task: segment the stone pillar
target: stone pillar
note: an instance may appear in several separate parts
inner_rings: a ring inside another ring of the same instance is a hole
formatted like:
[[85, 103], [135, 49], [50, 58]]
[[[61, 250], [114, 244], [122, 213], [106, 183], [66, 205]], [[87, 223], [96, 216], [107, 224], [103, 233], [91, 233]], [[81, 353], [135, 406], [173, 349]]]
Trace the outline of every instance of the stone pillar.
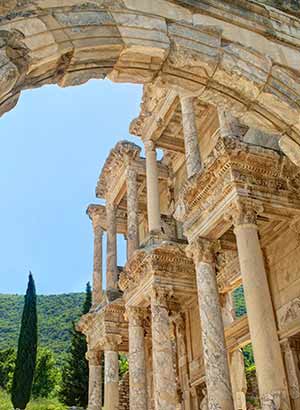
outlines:
[[230, 371], [233, 395], [235, 410], [246, 410], [246, 400], [247, 384], [243, 352], [239, 349], [238, 349], [231, 353], [230, 364]]
[[129, 324], [129, 373], [130, 381], [129, 385], [130, 389], [130, 410], [147, 410], [147, 384], [146, 379], [145, 356], [145, 346], [143, 322], [144, 313], [142, 309], [137, 307], [129, 307], [126, 311], [128, 316]]
[[177, 401], [177, 391], [176, 378], [173, 360], [173, 352], [170, 334], [170, 322], [169, 313], [167, 305], [167, 293], [162, 289], [154, 289], [151, 296], [152, 330], [152, 342], [153, 364], [153, 378], [154, 396], [155, 410], [175, 410]]
[[146, 166], [146, 172], [147, 194], [147, 204], [148, 220], [149, 232], [160, 232], [161, 230], [160, 204], [160, 200], [158, 179], [158, 175], [156, 155], [156, 150], [153, 142], [149, 140], [145, 142]]
[[277, 409], [286, 409], [290, 407], [287, 389], [287, 384], [277, 332], [271, 298], [264, 264], [264, 260], [259, 240], [255, 208], [250, 205], [238, 204], [236, 209], [233, 212], [233, 218], [243, 285], [245, 297], [249, 326], [254, 355], [259, 391], [263, 410], [272, 408]]
[[139, 246], [139, 236], [138, 231], [139, 227], [138, 222], [138, 199], [137, 178], [137, 174], [134, 168], [129, 165], [127, 171], [127, 232], [127, 246], [128, 260]]
[[89, 393], [88, 410], [102, 410], [102, 374], [101, 361], [101, 357], [102, 351], [95, 351], [91, 350], [93, 351], [88, 351], [87, 355], [87, 359], [89, 362]]
[[93, 288], [92, 301], [94, 306], [100, 303], [102, 299], [102, 244], [103, 232], [102, 228], [100, 224], [100, 219], [98, 215], [93, 215], [92, 219], [94, 234], [94, 249], [93, 272]]
[[180, 98], [182, 114], [182, 118], [184, 139], [185, 150], [187, 171], [188, 179], [200, 171], [202, 166], [201, 161], [198, 139], [198, 132], [196, 124], [196, 117], [194, 107], [194, 97], [186, 96], [182, 95]]
[[114, 204], [108, 203], [106, 205], [107, 229], [107, 251], [106, 286], [107, 290], [117, 289], [118, 276], [117, 265], [117, 243], [116, 220], [116, 209]]
[[204, 360], [209, 409], [234, 410], [230, 377], [224, 333], [224, 328], [220, 303], [220, 299], [217, 285], [215, 265], [214, 244], [206, 239], [200, 238], [188, 246], [187, 251], [188, 256], [193, 256], [196, 269], [197, 286], [201, 325]]
[[293, 408], [297, 410], [300, 409], [300, 374], [299, 361], [298, 357], [300, 350], [300, 340], [296, 338], [290, 338], [284, 340], [281, 346], [282, 348], [287, 375], [290, 397], [293, 401]]
[[105, 377], [104, 400], [104, 410], [118, 410], [119, 404], [119, 361], [118, 346], [120, 341], [118, 336], [112, 336], [106, 338], [104, 343], [105, 365]]

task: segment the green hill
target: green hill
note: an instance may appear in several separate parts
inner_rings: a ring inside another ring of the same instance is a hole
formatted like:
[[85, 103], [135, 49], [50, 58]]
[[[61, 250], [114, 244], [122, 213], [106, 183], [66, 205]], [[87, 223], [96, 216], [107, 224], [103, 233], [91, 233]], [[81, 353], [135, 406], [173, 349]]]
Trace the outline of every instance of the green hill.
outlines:
[[[61, 355], [66, 352], [69, 346], [70, 334], [70, 330], [72, 322], [80, 317], [85, 296], [84, 292], [67, 294], [43, 296], [38, 296], [39, 342], [41, 346], [47, 347], [57, 354]], [[19, 295], [14, 295], [0, 294], [0, 350], [11, 347], [16, 348], [17, 344], [20, 323], [23, 306], [24, 297]]]

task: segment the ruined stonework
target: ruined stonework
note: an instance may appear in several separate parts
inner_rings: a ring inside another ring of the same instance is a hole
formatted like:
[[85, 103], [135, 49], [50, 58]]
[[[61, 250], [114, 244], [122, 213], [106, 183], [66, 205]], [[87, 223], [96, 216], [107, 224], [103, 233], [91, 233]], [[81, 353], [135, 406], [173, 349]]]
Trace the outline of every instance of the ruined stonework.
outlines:
[[[22, 91], [51, 83], [63, 87], [82, 84], [92, 78], [144, 84], [140, 113], [131, 123], [129, 132], [137, 138], [137, 144], [123, 140], [113, 147], [101, 171], [96, 188], [97, 202], [87, 208], [94, 235], [93, 286], [93, 303], [91, 311], [81, 318], [78, 327], [87, 337], [90, 372], [89, 410], [101, 410], [102, 398], [105, 410], [122, 410], [128, 407], [127, 397], [119, 380], [118, 355], [125, 352], [129, 360], [129, 392], [130, 410], [190, 410], [245, 409], [257, 404], [264, 410], [300, 409], [300, 261], [300, 22], [298, 1], [192, 0], [0, 0], [0, 115], [15, 107]], [[252, 342], [256, 371], [257, 397], [250, 403], [242, 349]], [[243, 285], [247, 313], [241, 317], [235, 316], [232, 304], [232, 291]], [[127, 242], [127, 259], [124, 267], [118, 266], [117, 234], [122, 234]], [[106, 239], [106, 255], [102, 250]], [[163, 154], [158, 161], [158, 149]]]

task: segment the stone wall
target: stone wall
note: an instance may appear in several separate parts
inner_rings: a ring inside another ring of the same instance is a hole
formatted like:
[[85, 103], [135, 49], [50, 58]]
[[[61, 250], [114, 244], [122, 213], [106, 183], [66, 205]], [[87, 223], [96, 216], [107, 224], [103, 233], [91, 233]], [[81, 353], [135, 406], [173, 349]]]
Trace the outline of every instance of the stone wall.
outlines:
[[129, 372], [126, 372], [123, 376], [119, 383], [119, 410], [129, 410]]

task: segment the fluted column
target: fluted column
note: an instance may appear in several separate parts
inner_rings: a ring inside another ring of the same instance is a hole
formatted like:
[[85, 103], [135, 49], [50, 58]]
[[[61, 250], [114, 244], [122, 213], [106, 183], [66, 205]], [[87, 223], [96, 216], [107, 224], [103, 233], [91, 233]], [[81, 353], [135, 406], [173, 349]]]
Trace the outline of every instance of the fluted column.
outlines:
[[138, 200], [137, 177], [137, 173], [135, 169], [129, 165], [127, 171], [127, 244], [128, 260], [139, 246], [138, 221]]
[[196, 116], [194, 106], [194, 97], [182, 95], [180, 97], [182, 117], [184, 140], [187, 172], [188, 178], [199, 172], [201, 168], [201, 160], [198, 139], [198, 132], [196, 124]]
[[197, 286], [200, 315], [205, 370], [209, 409], [234, 410], [230, 377], [224, 333], [224, 328], [220, 303], [220, 299], [217, 285], [215, 265], [214, 244], [206, 239], [199, 238], [190, 244], [187, 250], [187, 255], [193, 257], [196, 269]]
[[112, 203], [107, 203], [106, 206], [107, 230], [107, 258], [106, 285], [106, 289], [109, 290], [113, 289], [117, 289], [118, 276], [117, 267], [117, 242], [116, 219], [116, 207]]
[[87, 355], [87, 359], [89, 362], [89, 391], [88, 410], [102, 410], [102, 374], [101, 361], [101, 357], [102, 351], [97, 351], [91, 350], [93, 351], [88, 351]]
[[104, 345], [105, 365], [105, 374], [104, 403], [104, 410], [118, 410], [119, 406], [119, 361], [118, 346], [120, 342], [120, 338], [117, 336], [107, 336], [103, 344]]
[[148, 223], [150, 232], [160, 232], [161, 230], [160, 204], [160, 200], [158, 179], [158, 175], [156, 155], [156, 150], [153, 141], [146, 141], [144, 145], [145, 145], [146, 162], [146, 171], [147, 193], [147, 201]]
[[273, 406], [277, 409], [286, 409], [290, 408], [288, 396], [287, 385], [282, 356], [277, 333], [276, 325], [268, 282], [264, 264], [264, 260], [258, 235], [258, 227], [256, 221], [256, 214], [257, 208], [248, 204], [238, 204], [232, 213], [237, 244], [241, 272], [246, 304], [250, 332], [256, 366], [256, 370], [262, 408], [263, 410], [269, 409]]
[[177, 391], [176, 378], [173, 360], [173, 353], [172, 344], [170, 336], [170, 322], [169, 313], [167, 305], [167, 293], [162, 289], [154, 289], [151, 296], [152, 330], [152, 342], [153, 364], [153, 373], [154, 395], [155, 410], [175, 410], [177, 401]]
[[100, 217], [97, 215], [92, 215], [92, 219], [94, 234], [94, 248], [93, 271], [93, 287], [92, 300], [94, 306], [100, 303], [102, 299], [102, 244], [103, 232], [102, 228], [100, 224]]
[[141, 308], [135, 307], [129, 307], [126, 311], [128, 316], [129, 324], [129, 368], [130, 384], [129, 382], [130, 390], [130, 410], [147, 410], [147, 389], [145, 359], [145, 346], [143, 322], [144, 312]]

